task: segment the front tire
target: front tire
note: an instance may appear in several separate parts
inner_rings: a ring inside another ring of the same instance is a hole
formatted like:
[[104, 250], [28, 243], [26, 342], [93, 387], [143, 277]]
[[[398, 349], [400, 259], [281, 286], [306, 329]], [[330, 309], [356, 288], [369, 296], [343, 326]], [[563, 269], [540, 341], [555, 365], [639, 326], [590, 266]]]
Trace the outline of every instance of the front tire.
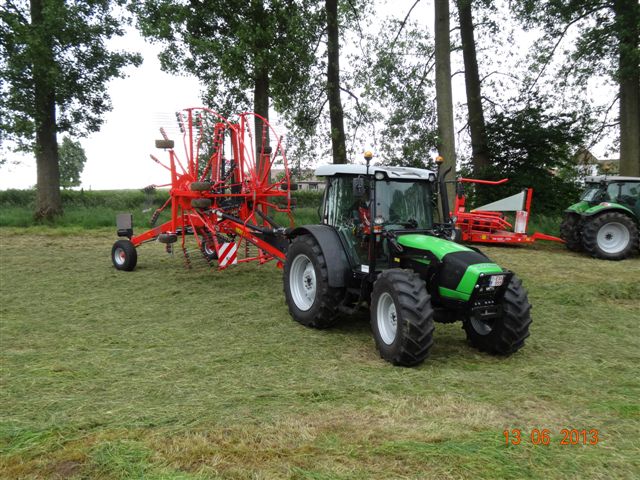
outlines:
[[429, 351], [433, 344], [434, 320], [434, 311], [431, 305], [431, 298], [427, 291], [425, 282], [421, 280], [418, 274], [410, 270], [391, 269], [383, 272], [375, 282], [372, 294], [371, 313], [371, 326], [374, 338], [381, 357], [395, 365], [406, 366], [414, 366], [423, 362], [428, 355]]
[[638, 230], [636, 225], [630, 217], [620, 212], [607, 212], [594, 217], [588, 220], [584, 227], [582, 237], [584, 249], [592, 256], [597, 258], [611, 260], [621, 260], [630, 256], [638, 243]]
[[463, 322], [463, 328], [466, 332], [469, 344], [481, 351], [497, 355], [509, 355], [517, 351], [524, 346], [525, 340], [529, 335], [529, 327], [532, 321], [530, 314], [531, 306], [528, 300], [527, 292], [522, 285], [522, 281], [515, 276], [513, 276], [504, 295], [502, 302], [502, 316], [491, 320], [484, 320], [474, 317], [466, 318]]
[[581, 218], [579, 215], [572, 213], [566, 213], [564, 218], [560, 226], [560, 236], [565, 242], [566, 248], [572, 251], [579, 252], [583, 250], [582, 241], [580, 235], [580, 228]]
[[310, 235], [302, 235], [294, 239], [288, 250], [284, 270], [284, 290], [286, 302], [293, 319], [304, 326], [321, 329], [330, 327], [335, 323], [337, 315], [337, 308], [344, 297], [345, 293], [344, 289], [330, 287], [328, 281], [328, 271], [325, 258], [317, 241]]
[[118, 240], [113, 244], [111, 256], [114, 267], [119, 270], [126, 271], [132, 271], [135, 267], [137, 263], [137, 252], [136, 248], [130, 240]]

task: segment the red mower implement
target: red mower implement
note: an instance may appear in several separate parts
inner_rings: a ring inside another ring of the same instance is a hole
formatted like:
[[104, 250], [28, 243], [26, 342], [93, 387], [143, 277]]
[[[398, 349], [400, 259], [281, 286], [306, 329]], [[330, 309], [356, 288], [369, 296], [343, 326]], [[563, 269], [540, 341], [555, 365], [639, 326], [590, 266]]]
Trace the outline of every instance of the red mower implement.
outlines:
[[[174, 141], [161, 129], [162, 139], [156, 141], [156, 147], [166, 150], [169, 162], [163, 162], [151, 154], [152, 160], [170, 172], [171, 182], [157, 187], [170, 187], [170, 196], [165, 204], [154, 212], [151, 221], [152, 228], [140, 234], [134, 234], [132, 214], [122, 214], [117, 217], [118, 236], [125, 237], [115, 242], [112, 249], [112, 260], [116, 269], [129, 271], [135, 268], [137, 261], [137, 247], [144, 243], [154, 241], [165, 244], [168, 252], [172, 252], [175, 243], [179, 242], [188, 267], [190, 263], [186, 237], [192, 236], [203, 255], [209, 262], [217, 260], [218, 269], [224, 269], [233, 264], [252, 261], [264, 263], [276, 258], [280, 267], [285, 257], [286, 245], [285, 228], [278, 226], [270, 216], [272, 212], [286, 212], [292, 224], [291, 210], [292, 204], [290, 175], [282, 141], [265, 119], [254, 113], [242, 113], [230, 120], [207, 108], [189, 108], [175, 114], [182, 141], [185, 156], [179, 155], [174, 148]], [[159, 225], [155, 225], [165, 209], [171, 217]], [[277, 180], [272, 180], [272, 171], [276, 166], [280, 174]], [[269, 139], [275, 139], [275, 150], [269, 144]], [[255, 123], [259, 125], [259, 132], [254, 129]], [[255, 143], [261, 145], [256, 152]]]
[[[461, 232], [461, 240], [465, 242], [478, 243], [525, 244], [530, 244], [537, 240], [555, 241], [565, 243], [561, 238], [538, 232], [528, 235], [527, 229], [533, 192], [532, 188], [525, 189], [519, 193], [467, 211], [464, 187], [465, 183], [489, 185], [500, 185], [506, 183], [508, 179], [493, 181], [464, 178], [457, 178], [456, 183], [456, 196], [453, 215], [456, 226]], [[504, 212], [515, 212], [515, 220], [513, 224], [508, 221], [507, 216]]]

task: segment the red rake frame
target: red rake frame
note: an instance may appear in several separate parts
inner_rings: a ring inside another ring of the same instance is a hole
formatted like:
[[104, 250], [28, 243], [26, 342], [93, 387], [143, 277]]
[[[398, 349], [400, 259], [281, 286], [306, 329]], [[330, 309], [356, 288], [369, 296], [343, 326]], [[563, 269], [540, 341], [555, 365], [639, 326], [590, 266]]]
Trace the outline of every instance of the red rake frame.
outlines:
[[[200, 249], [207, 248], [220, 254], [223, 243], [233, 242], [245, 247], [245, 257], [236, 259], [238, 263], [253, 261], [264, 263], [276, 258], [280, 266], [285, 255], [274, 234], [285, 232], [269, 216], [269, 212], [284, 212], [293, 226], [290, 174], [282, 140], [264, 117], [251, 112], [239, 113], [234, 123], [208, 108], [188, 108], [176, 114], [186, 158], [184, 165], [164, 129], [160, 129], [164, 140], [156, 141], [156, 146], [168, 150], [169, 161], [168, 165], [151, 155], [152, 159], [170, 172], [172, 183], [158, 186], [170, 186], [170, 199], [154, 213], [153, 219], [157, 219], [162, 211], [170, 207], [171, 217], [168, 221], [130, 239], [135, 247], [149, 241], [165, 238], [175, 241], [179, 238], [186, 257], [186, 235], [193, 235]], [[259, 152], [254, 151], [255, 133], [251, 125], [260, 124], [261, 147]], [[275, 164], [283, 169], [283, 174], [276, 181], [271, 181], [271, 173]], [[274, 150], [268, 144], [269, 137], [277, 140]], [[227, 160], [224, 155], [225, 149], [230, 150], [233, 159]], [[251, 253], [250, 245], [257, 246], [257, 254]], [[218, 268], [223, 269], [229, 266], [219, 263]]]

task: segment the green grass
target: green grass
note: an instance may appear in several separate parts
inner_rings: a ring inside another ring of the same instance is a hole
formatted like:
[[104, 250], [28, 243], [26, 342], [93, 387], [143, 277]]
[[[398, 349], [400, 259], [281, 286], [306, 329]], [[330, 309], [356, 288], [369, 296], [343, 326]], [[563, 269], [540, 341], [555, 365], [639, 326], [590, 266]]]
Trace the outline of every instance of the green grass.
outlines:
[[[483, 248], [492, 259], [517, 272], [529, 290], [534, 320], [526, 347], [510, 358], [494, 358], [467, 347], [460, 324], [438, 325], [430, 358], [417, 369], [395, 368], [378, 358], [365, 315], [345, 320], [327, 332], [307, 329], [291, 321], [283, 300], [281, 273], [274, 265], [244, 265], [219, 273], [194, 256], [192, 270], [185, 270], [181, 257], [168, 255], [155, 243], [140, 246], [138, 268], [131, 273], [114, 271], [109, 261], [113, 229], [89, 231], [38, 228], [22, 229], [0, 229], [0, 478], [183, 479], [218, 478], [368, 479], [405, 478], [636, 478], [639, 470], [640, 407], [638, 308], [640, 304], [640, 261], [606, 262], [567, 252], [559, 245], [538, 243], [531, 248]], [[515, 428], [552, 430], [552, 445], [535, 447], [526, 435], [521, 445], [505, 447], [502, 431]], [[601, 441], [595, 446], [559, 446], [561, 428], [599, 429]]]

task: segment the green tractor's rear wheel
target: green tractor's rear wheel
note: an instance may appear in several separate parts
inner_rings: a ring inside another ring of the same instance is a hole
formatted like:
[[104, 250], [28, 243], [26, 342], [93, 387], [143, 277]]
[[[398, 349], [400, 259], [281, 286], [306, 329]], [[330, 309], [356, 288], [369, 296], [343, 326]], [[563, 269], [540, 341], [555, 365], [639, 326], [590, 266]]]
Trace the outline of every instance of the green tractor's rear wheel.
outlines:
[[630, 256], [638, 244], [638, 230], [636, 225], [630, 217], [620, 212], [606, 212], [591, 218], [587, 220], [583, 229], [582, 238], [584, 249], [593, 257], [610, 260], [621, 260]]
[[298, 322], [308, 327], [319, 328], [328, 328], [335, 323], [337, 315], [337, 308], [344, 297], [345, 293], [344, 289], [330, 287], [328, 281], [328, 272], [325, 258], [320, 247], [315, 239], [310, 235], [302, 235], [294, 239], [288, 250], [284, 270], [284, 289], [285, 297], [291, 316]]
[[502, 316], [489, 320], [485, 320], [472, 316], [463, 321], [463, 327], [466, 332], [470, 345], [482, 351], [498, 355], [509, 355], [520, 349], [529, 335], [529, 327], [532, 321], [530, 315], [531, 306], [528, 300], [527, 292], [522, 285], [521, 280], [514, 276], [508, 286], [502, 301]]
[[371, 327], [375, 341], [382, 358], [396, 365], [407, 366], [413, 366], [421, 363], [426, 358], [433, 343], [434, 319], [434, 311], [431, 305], [431, 299], [427, 291], [425, 282], [421, 280], [418, 274], [410, 270], [392, 269], [383, 272], [375, 282], [372, 294], [371, 311]]
[[565, 240], [565, 245], [567, 249], [578, 252], [583, 250], [582, 242], [580, 234], [580, 229], [581, 217], [574, 213], [566, 213], [564, 218], [560, 226], [560, 235], [563, 240]]

